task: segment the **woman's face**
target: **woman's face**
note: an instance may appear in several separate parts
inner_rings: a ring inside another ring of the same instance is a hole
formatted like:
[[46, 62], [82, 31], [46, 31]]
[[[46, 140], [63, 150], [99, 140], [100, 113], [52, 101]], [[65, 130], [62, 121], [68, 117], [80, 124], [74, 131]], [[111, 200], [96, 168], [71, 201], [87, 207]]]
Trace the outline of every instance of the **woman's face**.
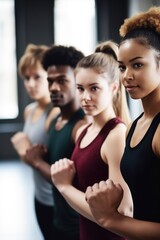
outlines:
[[47, 78], [47, 73], [41, 66], [37, 66], [37, 67], [30, 68], [28, 67], [25, 72], [24, 77], [24, 85], [28, 94], [30, 98], [34, 100], [38, 100], [44, 98], [49, 95], [48, 85]]
[[160, 82], [160, 67], [157, 63], [156, 58], [156, 53], [154, 49], [148, 48], [145, 46], [132, 39], [123, 42], [120, 46], [118, 59], [119, 63], [120, 75], [120, 79], [125, 87], [127, 91], [133, 99], [141, 99], [147, 96], [151, 93], [159, 86]]
[[79, 97], [81, 105], [87, 115], [95, 116], [97, 115], [108, 108], [108, 107], [112, 107], [112, 97], [113, 89], [112, 91], [113, 86], [108, 84], [109, 80], [110, 82], [109, 76], [104, 76], [98, 73], [94, 70], [90, 68], [80, 68], [77, 74], [76, 75], [76, 83]]

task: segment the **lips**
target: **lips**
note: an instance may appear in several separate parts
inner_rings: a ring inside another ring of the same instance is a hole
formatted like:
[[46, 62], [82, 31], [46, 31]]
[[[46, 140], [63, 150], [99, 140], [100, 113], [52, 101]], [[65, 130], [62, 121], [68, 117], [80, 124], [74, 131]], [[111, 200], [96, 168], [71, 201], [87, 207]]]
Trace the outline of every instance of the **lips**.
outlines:
[[34, 91], [28, 91], [29, 96], [35, 96], [37, 93]]
[[62, 96], [59, 94], [52, 94], [50, 95], [51, 101], [58, 101], [62, 99]]
[[93, 106], [91, 105], [83, 105], [82, 107], [86, 110], [94, 109], [93, 108]]
[[138, 86], [136, 85], [132, 86], [134, 85], [126, 85], [125, 87], [127, 91], [131, 91], [135, 90]]

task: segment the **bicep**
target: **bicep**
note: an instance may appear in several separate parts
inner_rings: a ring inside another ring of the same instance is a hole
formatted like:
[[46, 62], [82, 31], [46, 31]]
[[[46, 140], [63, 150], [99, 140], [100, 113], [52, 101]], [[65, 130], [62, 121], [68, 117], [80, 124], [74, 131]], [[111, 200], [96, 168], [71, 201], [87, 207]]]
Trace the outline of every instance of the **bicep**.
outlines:
[[102, 146], [101, 151], [101, 155], [103, 160], [108, 164], [110, 170], [111, 169], [119, 169], [122, 156], [124, 152], [125, 144], [125, 138], [126, 130], [125, 126], [120, 126], [118, 127], [117, 127], [113, 130], [111, 132], [106, 139]]
[[122, 187], [124, 191], [124, 196], [120, 205], [119, 210], [122, 213], [129, 216], [132, 216], [133, 205], [132, 200], [131, 194], [129, 189], [125, 181], [124, 180], [120, 170], [120, 163], [124, 152], [125, 144], [125, 130], [123, 129], [116, 129], [118, 130], [114, 132], [110, 138], [108, 138], [105, 144], [106, 154], [106, 158], [108, 166], [109, 171], [108, 178], [112, 180], [115, 184], [119, 183]]

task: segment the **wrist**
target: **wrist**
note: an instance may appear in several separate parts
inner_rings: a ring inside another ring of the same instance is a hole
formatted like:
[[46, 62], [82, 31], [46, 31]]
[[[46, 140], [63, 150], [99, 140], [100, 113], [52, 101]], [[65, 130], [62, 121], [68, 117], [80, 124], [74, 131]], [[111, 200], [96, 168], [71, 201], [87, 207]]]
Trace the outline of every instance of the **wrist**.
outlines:
[[31, 164], [33, 168], [34, 168], [38, 170], [40, 169], [40, 165], [41, 161], [40, 159], [34, 159], [36, 160], [32, 161], [32, 164]]
[[72, 187], [72, 185], [70, 184], [60, 184], [56, 186], [58, 190], [62, 195], [66, 195], [67, 193], [68, 192], [69, 192]]
[[104, 219], [101, 220], [101, 222], [102, 224], [100, 225], [107, 229], [114, 232], [116, 229], [117, 231], [117, 229], [119, 225], [123, 220], [123, 218], [126, 216], [121, 215], [118, 211], [114, 213], [113, 213], [108, 217]]

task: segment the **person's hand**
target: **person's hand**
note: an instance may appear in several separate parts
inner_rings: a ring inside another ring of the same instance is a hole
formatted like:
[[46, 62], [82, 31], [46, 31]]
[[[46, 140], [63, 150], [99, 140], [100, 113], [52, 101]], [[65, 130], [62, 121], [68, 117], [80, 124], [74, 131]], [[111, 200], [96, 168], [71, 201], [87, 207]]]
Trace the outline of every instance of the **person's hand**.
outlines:
[[117, 210], [120, 204], [123, 197], [123, 191], [122, 187], [118, 184], [114, 184], [112, 180], [108, 180], [106, 181], [102, 181], [99, 183], [94, 184], [92, 187], [90, 185], [87, 189], [85, 194], [87, 203], [88, 203], [92, 213], [98, 223], [102, 226], [104, 226], [107, 220], [111, 219], [117, 215], [118, 214], [118, 210]]
[[75, 174], [75, 169], [74, 162], [66, 158], [62, 159], [59, 159], [61, 160], [55, 162], [55, 163], [51, 165], [51, 178], [53, 183], [57, 188], [60, 192], [62, 192], [66, 186], [71, 185]]
[[26, 134], [27, 133], [22, 132], [18, 132], [12, 136], [11, 139], [10, 139], [13, 146], [16, 151], [21, 158], [22, 160], [25, 155], [28, 148], [29, 149], [31, 146], [31, 144]]
[[27, 164], [35, 168], [37, 168], [37, 163], [38, 165], [40, 161], [45, 161], [47, 157], [48, 153], [48, 149], [43, 145], [39, 144], [36, 144], [31, 147], [31, 148], [26, 151], [26, 154], [24, 160]]

